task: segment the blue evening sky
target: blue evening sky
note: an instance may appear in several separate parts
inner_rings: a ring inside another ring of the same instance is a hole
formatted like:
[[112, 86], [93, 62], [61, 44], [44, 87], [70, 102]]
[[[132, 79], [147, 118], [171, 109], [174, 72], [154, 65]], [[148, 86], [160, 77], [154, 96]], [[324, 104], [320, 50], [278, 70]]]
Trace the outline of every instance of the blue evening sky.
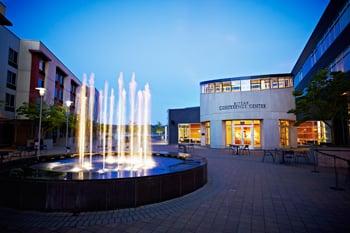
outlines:
[[47, 0], [3, 0], [7, 7], [7, 16], [15, 25], [9, 28], [21, 38], [41, 40], [51, 50], [81, 79], [83, 73], [95, 72], [97, 87], [101, 89], [105, 79], [116, 86], [118, 73], [123, 70], [126, 81], [130, 79], [131, 72], [135, 71], [139, 87], [149, 81], [152, 93], [152, 122], [167, 123], [167, 109], [195, 106], [199, 106], [199, 82], [211, 79], [258, 74], [290, 72], [325, 8], [329, 0], [236, 0], [226, 1], [214, 0], [172, 1], [160, 0], [156, 1], [68, 0], [51, 1]]

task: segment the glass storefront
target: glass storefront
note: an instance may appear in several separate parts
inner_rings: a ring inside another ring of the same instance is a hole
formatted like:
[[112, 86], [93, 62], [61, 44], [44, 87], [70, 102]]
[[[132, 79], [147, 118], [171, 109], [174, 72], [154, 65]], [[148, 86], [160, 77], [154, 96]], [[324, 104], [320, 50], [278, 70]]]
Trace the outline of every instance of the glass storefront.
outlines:
[[327, 142], [326, 128], [324, 123], [319, 121], [308, 121], [301, 124], [297, 127], [297, 141], [299, 145], [312, 144], [318, 144]]
[[211, 140], [210, 137], [210, 122], [205, 122], [205, 145], [210, 145]]
[[260, 120], [230, 120], [225, 122], [226, 142], [226, 146], [233, 145], [247, 145], [253, 148], [257, 147], [261, 147], [261, 125]]
[[286, 120], [281, 120], [279, 121], [280, 137], [280, 146], [283, 147], [288, 147], [290, 145], [289, 138], [289, 132], [290, 122]]
[[190, 124], [178, 124], [178, 142], [181, 143], [200, 143], [200, 124], [198, 123], [192, 123]]

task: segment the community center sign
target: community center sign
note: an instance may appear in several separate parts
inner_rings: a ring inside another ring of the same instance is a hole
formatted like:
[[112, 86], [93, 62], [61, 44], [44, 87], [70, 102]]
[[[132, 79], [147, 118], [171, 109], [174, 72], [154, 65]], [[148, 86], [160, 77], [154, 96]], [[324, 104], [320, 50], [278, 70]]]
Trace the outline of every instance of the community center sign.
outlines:
[[247, 101], [242, 101], [238, 102], [234, 102], [232, 105], [223, 105], [219, 106], [219, 110], [221, 111], [228, 110], [245, 109], [264, 109], [266, 108], [266, 104], [250, 103]]

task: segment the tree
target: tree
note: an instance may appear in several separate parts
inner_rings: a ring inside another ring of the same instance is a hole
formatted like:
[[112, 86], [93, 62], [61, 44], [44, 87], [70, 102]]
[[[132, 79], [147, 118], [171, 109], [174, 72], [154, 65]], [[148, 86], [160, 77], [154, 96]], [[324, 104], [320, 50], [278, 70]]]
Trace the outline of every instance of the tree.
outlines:
[[[56, 105], [48, 106], [45, 104], [43, 104], [42, 113], [42, 135], [46, 135], [47, 133], [48, 132], [55, 128], [59, 128], [65, 124], [66, 122], [66, 109], [62, 106]], [[40, 106], [30, 103], [24, 103], [17, 109], [17, 113], [19, 116], [23, 116], [31, 120], [37, 122], [39, 119], [40, 110]], [[69, 119], [70, 127], [74, 129], [74, 124], [75, 118], [74, 114], [71, 114]]]
[[346, 119], [346, 114], [347, 96], [346, 96], [350, 89], [350, 75], [342, 72], [336, 72], [330, 73], [326, 70], [322, 69], [315, 75], [309, 85], [304, 91], [296, 90], [293, 94], [296, 98], [296, 108], [288, 111], [288, 113], [293, 113], [297, 115], [297, 119], [296, 126], [306, 121], [313, 120], [323, 121], [331, 130], [331, 138], [334, 143], [334, 127], [333, 127], [335, 119]]
[[157, 125], [156, 126], [156, 133], [159, 135], [164, 133], [164, 126], [161, 124], [162, 123], [158, 121]]

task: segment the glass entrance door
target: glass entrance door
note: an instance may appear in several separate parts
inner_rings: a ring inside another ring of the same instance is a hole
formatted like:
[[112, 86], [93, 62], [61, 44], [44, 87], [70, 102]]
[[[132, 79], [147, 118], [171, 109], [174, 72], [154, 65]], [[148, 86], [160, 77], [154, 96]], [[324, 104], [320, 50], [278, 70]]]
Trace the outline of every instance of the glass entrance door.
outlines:
[[253, 129], [252, 131], [252, 126], [242, 126], [242, 136], [243, 144], [246, 145], [252, 145], [252, 135]]
[[233, 132], [234, 144], [239, 145], [246, 145], [253, 146], [253, 127], [250, 125], [241, 125], [237, 126], [234, 126], [233, 128]]

